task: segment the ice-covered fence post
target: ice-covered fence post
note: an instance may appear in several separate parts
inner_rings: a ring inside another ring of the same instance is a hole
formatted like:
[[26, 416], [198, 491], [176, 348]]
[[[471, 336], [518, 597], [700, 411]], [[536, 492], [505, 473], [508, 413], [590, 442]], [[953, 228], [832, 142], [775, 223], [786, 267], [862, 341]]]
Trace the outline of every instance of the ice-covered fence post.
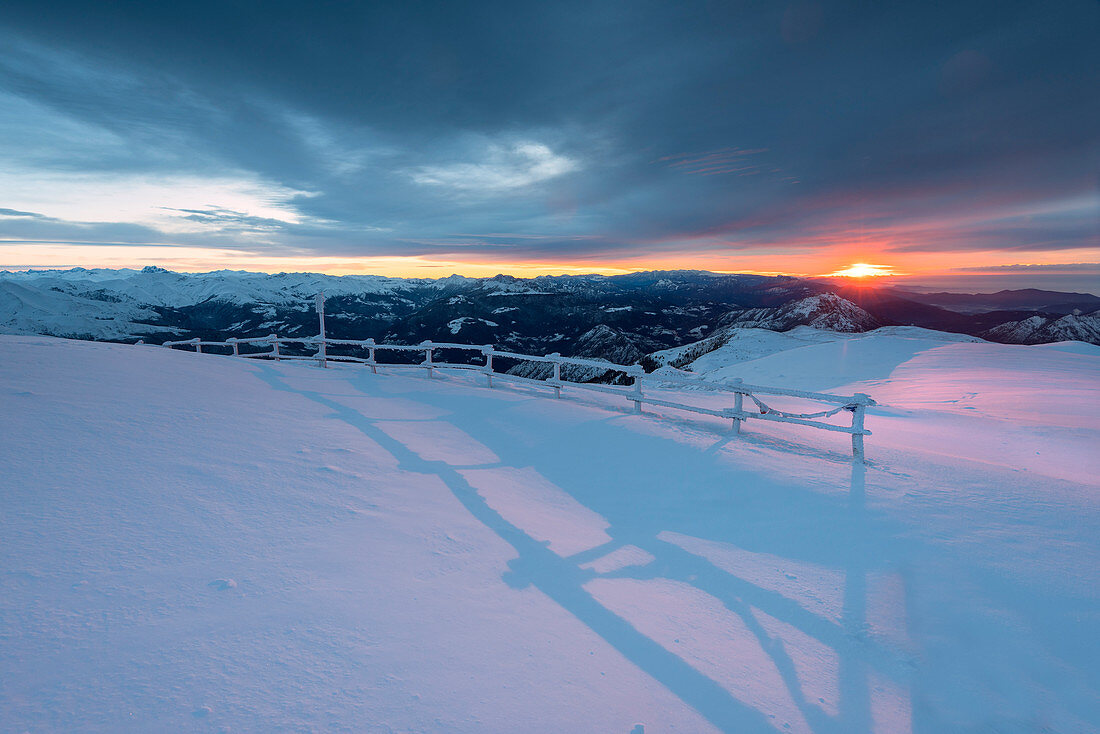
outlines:
[[376, 352], [375, 347], [375, 342], [373, 338], [368, 338], [366, 342], [368, 350], [368, 362], [370, 365], [373, 374], [377, 374]]
[[641, 400], [643, 396], [642, 391], [642, 380], [645, 374], [644, 369], [639, 367], [628, 370], [627, 374], [633, 376], [633, 394], [630, 399], [634, 402], [633, 412], [639, 415], [642, 411], [641, 404]]
[[232, 347], [233, 352], [233, 356], [239, 356], [239, 346], [237, 338], [231, 337], [226, 340]]
[[[734, 397], [734, 411], [739, 414], [743, 412], [743, 393], [737, 391]], [[733, 432], [737, 434], [741, 433], [742, 417], [735, 417], [733, 420]], [[733, 381], [735, 389], [739, 387], [743, 382], [743, 378], [735, 378]]]
[[191, 340], [194, 345], [197, 353], [202, 353], [202, 347], [200, 338], [195, 338]]
[[434, 377], [434, 370], [432, 357], [433, 347], [431, 340], [426, 340], [419, 345], [425, 349], [425, 361], [423, 364], [427, 367], [429, 379]]
[[493, 386], [493, 380], [492, 376], [493, 372], [493, 352], [494, 350], [492, 345], [486, 345], [481, 349], [486, 359], [486, 363], [485, 367], [487, 380], [487, 386], [492, 389]]
[[[554, 385], [556, 399], [561, 397], [561, 363], [555, 359], [553, 363], [553, 379], [557, 384]], [[561, 357], [560, 353], [551, 353], [548, 357], [557, 358]]]
[[853, 410], [852, 427], [852, 448], [854, 461], [865, 464], [864, 437], [863, 433], [866, 405], [871, 402], [869, 395], [861, 393], [856, 393], [854, 397], [859, 401], [855, 405]]
[[273, 350], [272, 354], [275, 361], [280, 361], [280, 348], [278, 339], [277, 334], [273, 334], [268, 337], [272, 340], [273, 344]]
[[327, 369], [326, 337], [324, 307], [325, 301], [323, 292], [316, 297], [316, 308], [319, 316], [320, 328], [320, 348], [318, 354], [320, 358], [320, 366]]

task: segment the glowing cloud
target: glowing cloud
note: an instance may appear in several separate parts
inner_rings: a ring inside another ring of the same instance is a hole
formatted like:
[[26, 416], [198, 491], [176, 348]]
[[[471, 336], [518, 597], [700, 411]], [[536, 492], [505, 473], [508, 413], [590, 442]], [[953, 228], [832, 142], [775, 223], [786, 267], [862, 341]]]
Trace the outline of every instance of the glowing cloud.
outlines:
[[121, 222], [149, 226], [169, 234], [207, 231], [224, 225], [214, 214], [234, 214], [238, 220], [245, 217], [285, 224], [298, 224], [302, 219], [294, 204], [294, 200], [311, 194], [267, 181], [251, 174], [241, 173], [216, 177], [170, 174], [96, 173], [69, 173], [10, 168], [0, 172], [0, 194], [6, 207], [72, 222], [97, 223]]
[[526, 142], [507, 147], [492, 144], [481, 162], [421, 167], [410, 175], [417, 184], [445, 187], [470, 192], [498, 192], [524, 187], [550, 179], [578, 169], [579, 165], [575, 160], [555, 153], [547, 146], [541, 143]]

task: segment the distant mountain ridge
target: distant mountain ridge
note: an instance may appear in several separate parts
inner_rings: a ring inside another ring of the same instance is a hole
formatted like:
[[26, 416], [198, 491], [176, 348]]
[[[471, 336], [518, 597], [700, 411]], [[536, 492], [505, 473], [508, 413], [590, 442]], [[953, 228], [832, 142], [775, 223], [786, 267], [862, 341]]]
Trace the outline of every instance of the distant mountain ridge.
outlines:
[[940, 292], [934, 293], [915, 293], [898, 289], [899, 294], [907, 299], [964, 313], [975, 313], [1008, 310], [1031, 310], [1065, 314], [1078, 310], [1089, 312], [1100, 308], [1100, 296], [1084, 293], [1073, 293], [1031, 289], [1004, 290], [993, 293], [973, 294]]
[[[366, 275], [335, 276], [311, 273], [268, 274], [232, 271], [185, 275], [150, 266], [142, 270], [85, 270], [0, 272], [0, 332], [44, 334], [85, 339], [152, 342], [195, 337], [218, 339], [267, 335], [306, 336], [318, 333], [313, 297], [325, 292], [328, 334], [335, 337], [417, 343], [426, 339], [493, 345], [525, 353], [579, 355], [619, 362], [698, 342], [737, 329], [751, 328], [785, 332], [802, 325], [840, 333], [857, 333], [885, 326], [912, 326], [971, 335], [1011, 343], [1038, 343], [1068, 339], [1100, 343], [1096, 309], [1065, 313], [1036, 310], [1036, 302], [1100, 303], [1100, 297], [1044, 291], [1005, 291], [973, 297], [1003, 308], [965, 313], [929, 303], [930, 296], [871, 286], [845, 286], [788, 276], [721, 274], [699, 271], [653, 271], [614, 276], [590, 275], [474, 278], [408, 279]], [[977, 301], [960, 298], [966, 308], [973, 309]]]

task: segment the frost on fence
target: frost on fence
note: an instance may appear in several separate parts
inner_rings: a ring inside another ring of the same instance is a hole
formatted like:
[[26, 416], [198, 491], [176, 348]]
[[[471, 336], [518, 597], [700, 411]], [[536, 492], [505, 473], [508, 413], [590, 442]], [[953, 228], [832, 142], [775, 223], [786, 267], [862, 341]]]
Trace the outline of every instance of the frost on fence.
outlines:
[[[324, 337], [290, 338], [274, 335], [245, 339], [230, 338], [223, 342], [192, 340], [165, 342], [163, 347], [190, 346], [200, 353], [204, 346], [231, 349], [234, 356], [280, 360], [315, 360], [321, 367], [332, 361], [365, 364], [376, 374], [378, 367], [424, 369], [430, 379], [437, 369], [459, 369], [483, 373], [490, 388], [498, 380], [552, 387], [559, 398], [564, 387], [602, 392], [621, 396], [632, 402], [635, 413], [640, 413], [645, 404], [709, 415], [731, 420], [735, 432], [739, 433], [745, 420], [762, 420], [802, 425], [851, 435], [853, 458], [864, 462], [864, 436], [871, 434], [864, 427], [865, 409], [877, 403], [867, 395], [842, 396], [776, 387], [749, 385], [735, 379], [731, 384], [708, 382], [696, 377], [667, 373], [647, 375], [640, 365], [621, 365], [601, 360], [560, 356], [556, 353], [541, 356], [498, 350], [494, 346], [425, 341], [416, 345], [376, 343], [374, 339], [359, 340], [335, 339]], [[701, 406], [660, 398], [646, 392], [647, 385], [651, 388], [662, 384], [683, 387], [704, 388], [711, 392], [732, 394], [732, 407]], [[761, 400], [761, 395], [788, 397], [832, 404], [837, 407], [807, 413], [799, 413], [778, 409]], [[535, 377], [497, 371], [494, 358], [545, 366]], [[568, 379], [569, 373], [563, 374], [563, 367], [574, 368], [572, 375], [618, 373], [628, 385], [610, 385]], [[440, 361], [435, 358], [437, 350], [474, 352], [484, 360], [483, 364]], [[414, 361], [396, 362], [378, 362], [378, 352], [411, 353]], [[853, 414], [850, 427], [823, 421], [844, 411]], [[311, 355], [283, 353], [279, 345], [296, 345], [317, 350]], [[365, 357], [328, 352], [330, 346], [357, 348]], [[261, 348], [269, 345], [272, 350], [241, 353], [241, 345]], [[745, 396], [756, 406], [756, 412], [743, 409]], [[423, 361], [415, 362], [415, 353], [423, 353]]]

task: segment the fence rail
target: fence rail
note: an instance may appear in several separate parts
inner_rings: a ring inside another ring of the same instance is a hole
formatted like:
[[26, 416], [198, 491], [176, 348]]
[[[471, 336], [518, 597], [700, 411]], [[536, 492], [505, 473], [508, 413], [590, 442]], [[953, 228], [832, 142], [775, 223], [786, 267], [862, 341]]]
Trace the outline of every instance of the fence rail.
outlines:
[[[877, 403], [864, 393], [847, 396], [747, 384], [738, 379], [728, 383], [719, 383], [679, 374], [646, 374], [639, 365], [622, 365], [599, 360], [570, 357], [553, 354], [538, 356], [498, 350], [491, 346], [426, 341], [416, 345], [376, 343], [374, 339], [356, 340], [321, 337], [290, 338], [273, 335], [243, 339], [231, 338], [221, 342], [196, 339], [164, 342], [164, 347], [192, 347], [201, 354], [203, 346], [230, 349], [233, 356], [262, 359], [315, 361], [324, 368], [328, 362], [344, 362], [367, 365], [376, 374], [378, 367], [424, 369], [431, 379], [437, 369], [459, 369], [483, 373], [490, 388], [496, 380], [554, 388], [556, 398], [561, 396], [563, 388], [581, 389], [618, 395], [633, 403], [633, 412], [640, 413], [644, 404], [731, 419], [734, 432], [740, 434], [744, 420], [762, 420], [806, 426], [851, 435], [853, 459], [865, 462], [864, 437], [872, 433], [864, 427], [866, 408]], [[732, 405], [705, 407], [654, 396], [652, 390], [662, 387], [688, 387], [730, 395]], [[582, 367], [621, 373], [633, 382], [629, 385], [620, 386], [567, 380], [562, 378], [562, 366]], [[494, 358], [553, 365], [552, 377], [539, 379], [495, 371]], [[778, 409], [766, 403], [760, 396], [793, 398], [836, 406], [810, 413], [795, 413]], [[480, 353], [485, 364], [438, 362], [433, 359], [436, 350], [461, 350]], [[424, 352], [424, 361], [417, 363], [378, 362], [376, 355], [380, 351]], [[283, 353], [280, 346], [294, 344], [317, 348], [315, 355], [296, 355]], [[354, 347], [368, 352], [366, 357], [330, 353], [329, 346]], [[852, 413], [851, 425], [841, 425], [823, 420], [845, 411]], [[271, 351], [241, 353], [241, 345], [264, 347], [270, 345]], [[745, 410], [746, 397], [756, 410]]]

